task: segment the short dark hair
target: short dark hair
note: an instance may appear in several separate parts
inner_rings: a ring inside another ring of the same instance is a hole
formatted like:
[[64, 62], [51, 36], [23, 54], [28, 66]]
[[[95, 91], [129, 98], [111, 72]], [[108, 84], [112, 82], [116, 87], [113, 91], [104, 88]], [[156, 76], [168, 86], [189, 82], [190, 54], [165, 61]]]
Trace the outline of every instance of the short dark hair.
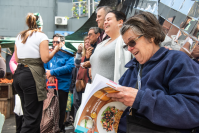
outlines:
[[55, 37], [60, 37], [60, 41], [65, 41], [65, 37], [62, 35], [58, 33], [57, 33], [53, 35], [53, 39]]
[[105, 11], [105, 15], [110, 11], [112, 11], [112, 8], [109, 6], [101, 6], [97, 8], [96, 11], [96, 15], [97, 13], [100, 9], [103, 9]]
[[100, 28], [96, 27], [92, 27], [88, 30], [91, 31], [89, 30], [94, 30], [94, 32], [95, 34], [100, 33]]
[[138, 35], [142, 35], [150, 42], [151, 42], [151, 38], [154, 38], [154, 42], [156, 45], [160, 45], [160, 43], [164, 41], [165, 37], [165, 34], [162, 28], [157, 19], [152, 13], [148, 12], [140, 12], [140, 13], [128, 19], [123, 25], [120, 31], [121, 35], [122, 35], [127, 31], [130, 29], [132, 29], [134, 33]]
[[123, 20], [123, 23], [126, 19], [126, 16], [123, 12], [114, 10], [112, 11], [107, 12], [109, 13], [113, 13], [115, 16], [117, 21], [122, 20]]

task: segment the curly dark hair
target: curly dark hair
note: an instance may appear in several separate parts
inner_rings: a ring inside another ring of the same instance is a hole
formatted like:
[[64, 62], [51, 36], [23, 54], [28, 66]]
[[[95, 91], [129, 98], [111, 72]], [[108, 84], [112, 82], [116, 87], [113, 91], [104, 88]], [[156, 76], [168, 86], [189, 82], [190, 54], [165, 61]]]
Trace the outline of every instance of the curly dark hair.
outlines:
[[53, 39], [55, 37], [60, 37], [60, 41], [65, 41], [65, 37], [62, 35], [58, 33], [57, 33], [53, 35]]

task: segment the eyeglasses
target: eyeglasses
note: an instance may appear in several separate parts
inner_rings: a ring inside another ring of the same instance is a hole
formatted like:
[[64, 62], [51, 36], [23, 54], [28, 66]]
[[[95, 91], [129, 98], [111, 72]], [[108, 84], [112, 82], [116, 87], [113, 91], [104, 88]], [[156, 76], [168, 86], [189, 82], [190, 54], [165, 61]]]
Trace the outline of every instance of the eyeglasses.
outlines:
[[144, 35], [141, 35], [139, 36], [133, 40], [130, 41], [125, 45], [122, 47], [126, 50], [128, 50], [128, 46], [133, 47], [136, 45], [136, 41], [141, 37]]
[[[93, 33], [89, 33], [91, 34], [88, 34], [88, 38], [89, 37], [93, 35]], [[94, 34], [95, 34], [96, 33], [94, 33]]]
[[58, 44], [61, 42], [59, 41], [52, 41], [53, 45], [54, 43]]

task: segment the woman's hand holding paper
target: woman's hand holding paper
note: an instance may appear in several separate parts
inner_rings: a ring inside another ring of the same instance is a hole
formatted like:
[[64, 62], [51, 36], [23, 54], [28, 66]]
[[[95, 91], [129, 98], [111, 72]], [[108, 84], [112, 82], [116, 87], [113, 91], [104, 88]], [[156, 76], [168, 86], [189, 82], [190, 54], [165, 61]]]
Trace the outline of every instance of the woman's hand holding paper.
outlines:
[[121, 102], [125, 105], [128, 106], [132, 106], [135, 100], [138, 90], [134, 88], [121, 86], [122, 87], [117, 87], [116, 90], [121, 91], [117, 93], [113, 93], [107, 94], [107, 96], [112, 98], [112, 100]]

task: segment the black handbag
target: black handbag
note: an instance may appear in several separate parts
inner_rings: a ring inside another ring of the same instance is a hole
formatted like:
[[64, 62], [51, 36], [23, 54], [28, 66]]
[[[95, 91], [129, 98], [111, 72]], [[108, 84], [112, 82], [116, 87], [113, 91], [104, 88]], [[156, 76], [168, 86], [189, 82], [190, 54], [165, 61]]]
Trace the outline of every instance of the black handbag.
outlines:
[[151, 121], [145, 118], [142, 118], [136, 117], [136, 111], [135, 109], [131, 109], [131, 113], [127, 116], [126, 120], [127, 124], [127, 133], [141, 133], [139, 132], [148, 133], [180, 133], [180, 132], [174, 129], [164, 127], [153, 124]]

